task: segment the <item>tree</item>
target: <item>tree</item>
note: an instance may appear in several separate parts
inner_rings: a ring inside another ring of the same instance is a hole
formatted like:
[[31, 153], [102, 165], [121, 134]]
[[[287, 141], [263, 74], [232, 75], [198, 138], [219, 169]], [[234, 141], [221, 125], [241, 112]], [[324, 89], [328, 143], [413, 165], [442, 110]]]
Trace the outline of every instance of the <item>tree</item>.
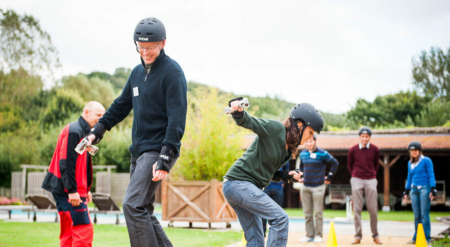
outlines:
[[330, 113], [322, 112], [321, 113], [324, 119], [325, 125], [323, 130], [326, 131], [332, 131], [345, 130], [358, 129], [359, 126], [352, 120], [348, 119], [346, 115], [344, 114], [334, 114]]
[[13, 10], [6, 10], [0, 9], [0, 70], [18, 70], [21, 66], [33, 76], [44, 73], [49, 73], [51, 76], [55, 68], [60, 66], [57, 49], [53, 45], [49, 34], [40, 27], [39, 21], [30, 15], [26, 15], [21, 16]]
[[114, 71], [116, 72], [111, 76], [110, 81], [114, 88], [120, 91], [122, 90], [125, 85], [132, 70], [127, 68], [118, 68]]
[[432, 98], [428, 97], [422, 97], [415, 91], [405, 91], [407, 92], [400, 91], [399, 93], [376, 97], [373, 102], [369, 102], [363, 99], [358, 99], [355, 106], [347, 112], [347, 118], [360, 124], [372, 126], [382, 126], [391, 125], [397, 122], [408, 124], [415, 124], [410, 121], [416, 117]]
[[442, 126], [448, 124], [450, 120], [450, 101], [444, 102], [437, 101], [435, 102], [431, 102], [426, 105], [415, 118], [415, 121], [419, 127], [423, 127]]
[[189, 180], [209, 180], [214, 178], [220, 180], [235, 161], [243, 152], [242, 147], [245, 133], [244, 129], [237, 126], [230, 116], [225, 114], [224, 108], [227, 104], [229, 97], [219, 96], [218, 89], [214, 88], [206, 89], [199, 88], [195, 98], [189, 91], [188, 96], [188, 110], [186, 128], [182, 142], [181, 155], [174, 169], [176, 171], [175, 179], [177, 176]]
[[57, 91], [55, 96], [53, 97], [41, 119], [41, 124], [44, 128], [46, 130], [53, 126], [56, 126], [67, 121], [72, 115], [77, 113], [81, 113], [84, 105], [84, 102], [78, 94], [73, 91], [61, 89]]
[[116, 97], [116, 94], [112, 86], [109, 82], [99, 78], [100, 77], [95, 77], [89, 78], [81, 73], [75, 76], [67, 76], [62, 79], [62, 89], [69, 90], [77, 93], [86, 103], [94, 100], [99, 102], [103, 104], [105, 108], [109, 107]]
[[120, 91], [121, 92], [126, 83], [129, 76], [131, 72], [131, 69], [121, 67], [116, 69], [114, 74], [112, 75], [109, 74], [105, 72], [94, 71], [89, 74], [85, 76], [90, 79], [96, 77], [105, 81], [109, 81], [112, 85], [116, 92]]
[[43, 84], [40, 78], [29, 75], [29, 73], [22, 68], [17, 69], [19, 70], [11, 70], [10, 73], [6, 74], [2, 71], [0, 71], [0, 106], [9, 105], [21, 107], [26, 107], [31, 99], [42, 91]]
[[450, 101], [450, 46], [448, 49], [446, 55], [444, 51], [439, 48], [431, 47], [429, 54], [424, 50], [417, 61], [414, 57], [412, 61], [413, 65], [412, 71], [414, 80], [413, 84], [424, 91], [424, 93], [434, 98], [446, 101]]

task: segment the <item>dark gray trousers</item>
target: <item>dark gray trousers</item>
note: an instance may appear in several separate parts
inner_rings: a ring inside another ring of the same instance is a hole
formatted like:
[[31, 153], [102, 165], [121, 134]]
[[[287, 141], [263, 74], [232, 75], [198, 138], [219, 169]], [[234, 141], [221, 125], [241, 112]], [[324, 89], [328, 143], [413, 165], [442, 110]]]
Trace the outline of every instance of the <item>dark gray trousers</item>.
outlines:
[[156, 182], [152, 181], [153, 175], [152, 171], [153, 165], [158, 159], [159, 152], [150, 151], [143, 154], [136, 159], [135, 157], [131, 156], [130, 177], [130, 181], [123, 202], [123, 209], [125, 217], [131, 245], [133, 247], [172, 247], [171, 243], [157, 219], [153, 214], [154, 212], [154, 204], [156, 191], [161, 181]]

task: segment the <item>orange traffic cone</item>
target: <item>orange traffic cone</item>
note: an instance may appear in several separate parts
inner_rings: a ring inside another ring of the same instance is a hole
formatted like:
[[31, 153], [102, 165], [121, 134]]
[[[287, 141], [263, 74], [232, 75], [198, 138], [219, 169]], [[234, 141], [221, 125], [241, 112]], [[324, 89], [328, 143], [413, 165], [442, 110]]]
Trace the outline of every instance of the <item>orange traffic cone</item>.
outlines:
[[334, 225], [334, 224], [333, 220], [330, 224], [329, 235], [328, 233], [327, 247], [337, 247], [338, 245], [337, 241], [336, 236]]
[[416, 239], [416, 247], [427, 247], [427, 243], [423, 227], [422, 223], [419, 223], [418, 225]]

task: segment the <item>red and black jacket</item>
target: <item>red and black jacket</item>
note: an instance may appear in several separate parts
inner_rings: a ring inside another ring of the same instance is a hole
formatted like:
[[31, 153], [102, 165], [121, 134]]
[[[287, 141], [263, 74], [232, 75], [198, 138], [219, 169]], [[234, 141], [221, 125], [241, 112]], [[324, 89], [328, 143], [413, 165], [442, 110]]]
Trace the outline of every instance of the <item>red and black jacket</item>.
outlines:
[[93, 177], [91, 157], [89, 153], [85, 151], [81, 156], [74, 150], [78, 144], [90, 131], [90, 127], [83, 117], [81, 117], [76, 121], [68, 124], [60, 133], [53, 157], [49, 167], [49, 170], [42, 184], [42, 188], [56, 194], [79, 193], [80, 197], [86, 197], [90, 189], [92, 183]]

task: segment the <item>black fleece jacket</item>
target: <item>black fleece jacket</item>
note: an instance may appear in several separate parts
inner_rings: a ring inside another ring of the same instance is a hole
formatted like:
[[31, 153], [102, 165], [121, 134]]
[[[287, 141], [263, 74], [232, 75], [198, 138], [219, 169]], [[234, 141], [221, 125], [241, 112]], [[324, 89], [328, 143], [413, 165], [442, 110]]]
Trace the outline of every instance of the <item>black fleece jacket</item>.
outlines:
[[187, 86], [184, 74], [178, 63], [165, 54], [163, 49], [152, 65], [149, 73], [147, 74], [144, 62], [133, 69], [121, 94], [113, 103], [104, 115], [99, 121], [108, 130], [120, 122], [133, 110], [134, 115], [132, 131], [132, 144], [129, 149], [132, 154], [137, 157], [143, 153], [149, 151], [161, 151], [163, 145], [168, 147], [174, 151], [176, 156], [179, 156], [181, 141], [185, 128], [187, 105]]

